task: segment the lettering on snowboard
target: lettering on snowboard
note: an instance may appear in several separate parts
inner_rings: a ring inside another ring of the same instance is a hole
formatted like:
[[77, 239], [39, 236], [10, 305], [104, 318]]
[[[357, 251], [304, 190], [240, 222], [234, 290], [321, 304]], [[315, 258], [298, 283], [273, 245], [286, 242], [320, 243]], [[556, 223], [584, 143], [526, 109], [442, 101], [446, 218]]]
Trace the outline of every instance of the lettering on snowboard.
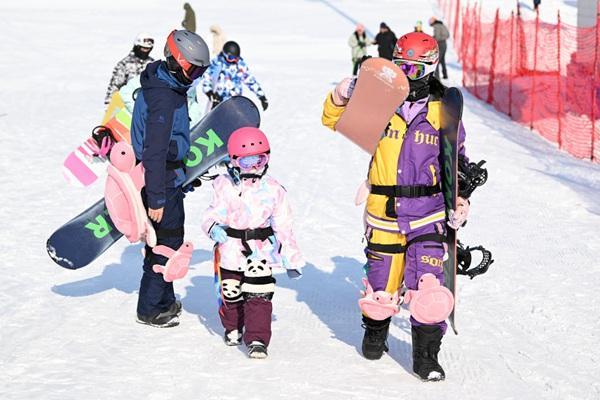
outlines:
[[98, 215], [95, 219], [96, 222], [90, 222], [85, 225], [85, 228], [91, 230], [95, 237], [99, 239], [102, 239], [112, 231], [112, 227], [107, 222], [103, 215]]
[[213, 129], [209, 129], [206, 133], [208, 137], [199, 137], [196, 139], [194, 141], [187, 156], [184, 161], [186, 166], [190, 168], [194, 167], [200, 164], [203, 158], [203, 154], [199, 147], [193, 145], [195, 144], [203, 146], [206, 148], [206, 155], [207, 157], [214, 153], [216, 147], [222, 147], [224, 143], [219, 136]]

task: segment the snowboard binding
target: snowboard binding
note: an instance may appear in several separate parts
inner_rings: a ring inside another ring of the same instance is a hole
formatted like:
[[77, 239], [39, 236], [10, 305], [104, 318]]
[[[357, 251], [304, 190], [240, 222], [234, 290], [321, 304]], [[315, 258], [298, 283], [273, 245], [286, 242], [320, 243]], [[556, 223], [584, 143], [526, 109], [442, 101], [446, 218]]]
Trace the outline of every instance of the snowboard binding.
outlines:
[[488, 176], [487, 169], [482, 166], [487, 162], [483, 159], [477, 163], [466, 163], [462, 157], [459, 157], [458, 179], [459, 187], [459, 196], [465, 198], [469, 198], [475, 189], [486, 183]]
[[[481, 246], [472, 247], [468, 246], [465, 248], [459, 240], [457, 246], [457, 269], [456, 273], [459, 275], [464, 275], [469, 276], [471, 280], [476, 276], [486, 273], [494, 261], [492, 257], [492, 253], [488, 250]], [[480, 251], [482, 254], [482, 261], [476, 266], [471, 269], [472, 257], [472, 252], [476, 251]]]

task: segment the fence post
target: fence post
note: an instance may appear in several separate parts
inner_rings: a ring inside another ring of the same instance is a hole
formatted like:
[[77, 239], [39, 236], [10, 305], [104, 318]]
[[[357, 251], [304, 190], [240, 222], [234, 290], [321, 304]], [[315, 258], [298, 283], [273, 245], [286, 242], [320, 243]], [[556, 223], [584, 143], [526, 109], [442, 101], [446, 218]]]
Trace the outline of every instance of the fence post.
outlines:
[[563, 148], [562, 147], [562, 120], [563, 112], [561, 90], [561, 21], [560, 8], [557, 12], [557, 64], [557, 82], [558, 112], [558, 131], [557, 140], [559, 149]]
[[513, 74], [514, 54], [513, 49], [514, 51], [514, 43], [515, 39], [514, 32], [514, 9], [511, 13], [511, 22], [510, 45], [510, 49], [509, 72], [509, 80], [508, 103], [509, 101], [508, 108], [508, 115], [512, 117], [512, 84]]
[[494, 84], [495, 74], [495, 65], [496, 59], [497, 39], [498, 35], [499, 15], [499, 8], [497, 8], [495, 16], [494, 25], [492, 47], [492, 59], [490, 64], [489, 73], [489, 78], [487, 98], [486, 102], [492, 105], [493, 99]]
[[537, 72], [537, 57], [538, 43], [539, 21], [539, 10], [540, 9], [536, 10], [535, 31], [533, 62], [533, 71], [531, 75], [531, 96], [530, 103], [531, 105], [530, 110], [531, 114], [530, 129], [533, 129], [534, 116], [535, 96], [535, 79]]
[[591, 162], [595, 161], [595, 152], [596, 122], [596, 83], [596, 77], [598, 69], [598, 52], [599, 40], [598, 36], [599, 30], [599, 26], [598, 26], [600, 15], [600, 1], [597, 7], [597, 13], [595, 33], [595, 46], [593, 67], [592, 78], [592, 108], [591, 112], [592, 126], [591, 149]]

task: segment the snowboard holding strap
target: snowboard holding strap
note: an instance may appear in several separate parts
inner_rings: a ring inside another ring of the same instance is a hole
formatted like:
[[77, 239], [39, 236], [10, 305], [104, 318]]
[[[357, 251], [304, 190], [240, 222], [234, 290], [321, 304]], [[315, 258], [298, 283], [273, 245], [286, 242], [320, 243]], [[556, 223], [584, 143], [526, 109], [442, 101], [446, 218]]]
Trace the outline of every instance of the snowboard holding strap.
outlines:
[[371, 185], [371, 194], [382, 195], [389, 197], [386, 203], [386, 216], [393, 218], [397, 218], [397, 215], [395, 211], [395, 198], [413, 198], [431, 196], [441, 192], [441, 184], [431, 186], [421, 185], [408, 186], [392, 185]]
[[246, 257], [248, 257], [253, 253], [247, 242], [250, 240], [258, 240], [263, 241], [274, 235], [273, 228], [269, 227], [253, 229], [241, 230], [228, 227], [225, 230], [228, 236], [233, 238], [240, 239], [245, 250], [241, 253]]

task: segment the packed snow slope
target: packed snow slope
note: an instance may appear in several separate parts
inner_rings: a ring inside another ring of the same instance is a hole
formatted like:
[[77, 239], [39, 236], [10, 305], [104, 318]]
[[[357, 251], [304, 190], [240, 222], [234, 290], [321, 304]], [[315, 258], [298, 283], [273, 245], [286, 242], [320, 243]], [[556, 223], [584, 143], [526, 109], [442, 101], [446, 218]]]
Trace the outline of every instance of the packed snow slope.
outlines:
[[[599, 323], [600, 249], [600, 166], [574, 159], [465, 93], [464, 124], [468, 132], [468, 152], [473, 160], [487, 159], [490, 181], [473, 195], [470, 222], [459, 234], [465, 244], [482, 244], [492, 250], [496, 261], [487, 274], [471, 281], [459, 277], [457, 322], [460, 335], [445, 335], [440, 358], [448, 376], [444, 383], [424, 384], [411, 375], [410, 327], [406, 311], [393, 320], [389, 341], [390, 352], [377, 362], [364, 360], [360, 353], [362, 331], [357, 303], [363, 264], [361, 209], [353, 205], [354, 191], [366, 175], [368, 156], [320, 124], [321, 105], [327, 92], [352, 70], [346, 41], [354, 26], [344, 15], [362, 21], [374, 32], [383, 19], [399, 34], [411, 30], [416, 20], [427, 20], [435, 11], [427, 1], [370, 0], [194, 1], [200, 34], [208, 35], [209, 24], [221, 24], [228, 37], [241, 43], [243, 55], [266, 90], [271, 106], [263, 115], [263, 127], [272, 141], [272, 174], [287, 187], [294, 208], [297, 238], [308, 260], [302, 281], [290, 281], [280, 273], [274, 303], [273, 341], [267, 361], [247, 360], [244, 350], [223, 345], [213, 289], [211, 243], [200, 231], [199, 220], [212, 195], [208, 184], [186, 198], [186, 236], [197, 245], [189, 275], [174, 285], [184, 307], [179, 328], [160, 330], [134, 323], [141, 264], [140, 247], [121, 240], [93, 264], [75, 272], [56, 266], [45, 253], [45, 241], [52, 231], [101, 197], [102, 183], [86, 190], [67, 186], [59, 170], [65, 155], [81, 142], [101, 119], [105, 90], [114, 64], [127, 53], [137, 31], [148, 31], [158, 39], [153, 55], [159, 58], [166, 34], [183, 20], [183, 10], [177, 1], [25, 1], [0, 3], [0, 138], [0, 208], [3, 278], [0, 293], [0, 399], [389, 399], [599, 399]], [[451, 83], [460, 81], [460, 70], [454, 55], [449, 56]]]

